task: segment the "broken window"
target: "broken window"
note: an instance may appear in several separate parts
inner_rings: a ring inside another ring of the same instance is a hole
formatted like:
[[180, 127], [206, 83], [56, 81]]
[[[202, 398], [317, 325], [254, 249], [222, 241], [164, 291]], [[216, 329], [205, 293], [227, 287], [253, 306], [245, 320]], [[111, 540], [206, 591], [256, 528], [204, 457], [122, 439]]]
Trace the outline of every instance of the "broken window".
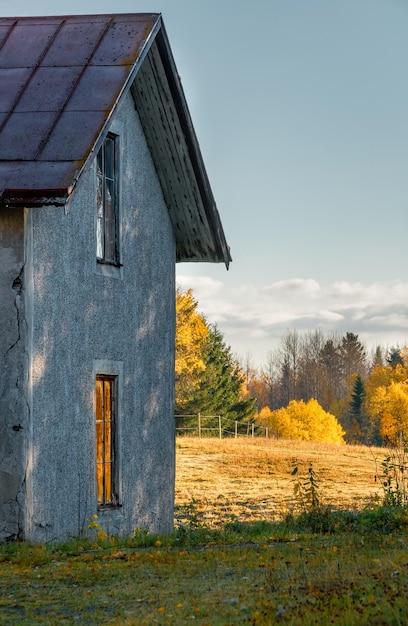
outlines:
[[118, 215], [119, 209], [118, 205], [117, 154], [117, 137], [113, 135], [108, 135], [99, 151], [97, 155], [97, 260], [101, 262], [119, 265], [118, 238]]
[[98, 375], [96, 378], [96, 461], [97, 495], [98, 507], [104, 507], [115, 506], [118, 504], [116, 478], [117, 473], [116, 458], [117, 402], [116, 404], [117, 388], [117, 378], [114, 376], [108, 376]]

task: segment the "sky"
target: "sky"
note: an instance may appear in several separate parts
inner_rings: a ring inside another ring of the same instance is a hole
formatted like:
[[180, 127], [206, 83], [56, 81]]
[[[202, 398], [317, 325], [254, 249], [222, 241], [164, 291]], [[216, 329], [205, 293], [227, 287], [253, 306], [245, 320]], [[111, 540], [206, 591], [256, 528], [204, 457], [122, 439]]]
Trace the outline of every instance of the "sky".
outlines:
[[320, 328], [327, 334], [353, 332], [368, 346], [402, 346], [408, 343], [408, 279], [407, 246], [408, 224], [408, 2], [402, 0], [131, 0], [38, 0], [0, 1], [1, 16], [136, 12], [161, 12], [163, 18], [233, 260], [228, 272], [222, 264], [178, 264], [177, 283], [183, 289], [191, 288], [207, 321], [217, 324], [234, 355], [261, 368], [288, 329], [304, 333]]

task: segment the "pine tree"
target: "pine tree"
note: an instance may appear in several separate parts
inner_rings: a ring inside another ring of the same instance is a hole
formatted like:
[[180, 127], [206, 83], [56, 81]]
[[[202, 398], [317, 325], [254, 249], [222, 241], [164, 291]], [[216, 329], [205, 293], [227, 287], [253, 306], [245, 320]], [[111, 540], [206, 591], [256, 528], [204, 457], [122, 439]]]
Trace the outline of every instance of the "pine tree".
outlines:
[[341, 353], [343, 364], [343, 368], [346, 378], [356, 373], [362, 374], [365, 370], [366, 364], [366, 351], [364, 346], [360, 341], [357, 334], [347, 332], [345, 336], [343, 336], [341, 344]]
[[373, 369], [378, 366], [379, 367], [383, 367], [384, 365], [384, 359], [382, 347], [378, 345], [375, 350], [372, 360], [371, 369]]
[[364, 411], [364, 403], [366, 394], [364, 384], [360, 374], [356, 374], [349, 406], [349, 422], [347, 430], [347, 440], [351, 443], [369, 443], [367, 440], [367, 417]]
[[387, 364], [391, 366], [392, 368], [396, 368], [397, 364], [398, 365], [404, 366], [404, 361], [399, 348], [391, 348], [388, 355], [387, 360]]
[[203, 415], [220, 415], [231, 420], [246, 421], [252, 420], [256, 412], [255, 399], [244, 395], [245, 378], [233, 356], [230, 348], [225, 342], [222, 334], [216, 326], [211, 324], [203, 355], [205, 368], [200, 377], [200, 383], [188, 408], [188, 413], [194, 414], [199, 412]]

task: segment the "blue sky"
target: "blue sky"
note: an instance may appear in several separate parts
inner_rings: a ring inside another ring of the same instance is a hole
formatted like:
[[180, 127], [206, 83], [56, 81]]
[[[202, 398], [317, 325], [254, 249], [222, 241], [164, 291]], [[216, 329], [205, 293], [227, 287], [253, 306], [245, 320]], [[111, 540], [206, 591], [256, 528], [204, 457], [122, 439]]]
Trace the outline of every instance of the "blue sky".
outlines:
[[22, 0], [14, 4], [0, 0], [0, 12], [3, 16], [118, 12], [158, 12], [162, 13], [233, 258], [230, 270], [211, 264], [179, 264], [177, 271], [179, 285], [192, 288], [207, 319], [217, 322], [233, 352], [242, 357], [250, 354], [255, 365], [261, 365], [287, 328], [306, 332], [319, 327], [328, 332], [356, 332], [369, 346], [403, 344], [408, 341], [408, 265], [407, 261], [408, 203], [408, 79], [408, 3], [404, 0], [242, 0], [149, 0], [139, 1], [73, 0]]

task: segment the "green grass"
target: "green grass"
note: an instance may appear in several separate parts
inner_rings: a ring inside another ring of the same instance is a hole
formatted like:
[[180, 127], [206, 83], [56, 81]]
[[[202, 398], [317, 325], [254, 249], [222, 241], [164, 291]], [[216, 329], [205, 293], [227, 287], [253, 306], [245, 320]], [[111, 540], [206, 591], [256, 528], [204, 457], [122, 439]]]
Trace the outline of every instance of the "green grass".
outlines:
[[[177, 625], [223, 626], [240, 624], [349, 625], [407, 625], [408, 617], [408, 508], [380, 506], [380, 498], [367, 500], [358, 507], [347, 508], [340, 499], [338, 508], [323, 498], [327, 482], [319, 480], [319, 506], [281, 507], [282, 515], [275, 518], [268, 513], [262, 515], [261, 496], [269, 475], [274, 486], [279, 472], [289, 476], [286, 495], [293, 503], [293, 482], [290, 478], [290, 466], [277, 461], [275, 468], [272, 449], [265, 465], [265, 450], [259, 450], [259, 486], [257, 480], [256, 454], [247, 452], [252, 464], [250, 490], [245, 491], [238, 472], [247, 478], [249, 465], [243, 464], [235, 444], [217, 448], [209, 441], [208, 450], [222, 466], [226, 493], [220, 506], [221, 480], [219, 471], [214, 471], [214, 483], [207, 483], [205, 499], [185, 501], [186, 481], [180, 482], [182, 457], [179, 453], [179, 489], [185, 494], [177, 502], [177, 528], [171, 536], [158, 537], [138, 529], [133, 537], [125, 539], [106, 537], [95, 524], [92, 539], [72, 540], [60, 545], [34, 545], [14, 543], [0, 545], [0, 624], [36, 625], [45, 624]], [[203, 449], [195, 456], [189, 446], [185, 474], [201, 466]], [[246, 513], [241, 517], [234, 504], [231, 476], [240, 490]], [[338, 471], [331, 462], [330, 479]], [[327, 465], [320, 448], [318, 458]], [[287, 454], [289, 461], [294, 455], [290, 449]]]
[[124, 540], [73, 541], [61, 546], [33, 546], [23, 543], [2, 545], [0, 551], [0, 624], [136, 624], [188, 624], [192, 621], [199, 625], [272, 624], [406, 624], [408, 611], [408, 518], [406, 510], [379, 509], [353, 514], [345, 512], [324, 513], [326, 530], [318, 534], [310, 532], [318, 516], [316, 512], [278, 522], [230, 523], [221, 531], [203, 527], [178, 530], [172, 536], [160, 538], [139, 532], [135, 538]]

